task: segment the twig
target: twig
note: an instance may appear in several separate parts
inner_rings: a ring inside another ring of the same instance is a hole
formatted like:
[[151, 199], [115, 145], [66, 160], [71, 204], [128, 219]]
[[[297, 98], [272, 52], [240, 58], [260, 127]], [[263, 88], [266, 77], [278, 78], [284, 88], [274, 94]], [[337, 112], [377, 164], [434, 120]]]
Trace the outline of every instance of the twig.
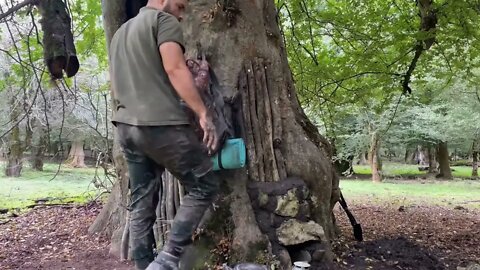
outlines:
[[[59, 93], [62, 100], [62, 118], [59, 135], [59, 142], [61, 146], [62, 144], [62, 135], [64, 126], [65, 118], [65, 100], [63, 94], [61, 90], [56, 82], [51, 82], [54, 83]], [[60, 160], [57, 170], [57, 171], [53, 177], [53, 178], [48, 181], [50, 181], [54, 180], [58, 175], [59, 174], [62, 163]]]
[[43, 207], [50, 207], [61, 206], [63, 208], [73, 208], [77, 206], [70, 204], [72, 203], [57, 203], [47, 204], [37, 203], [39, 204], [34, 204], [26, 206], [26, 208]]
[[30, 5], [37, 5], [39, 2], [39, 0], [26, 0], [12, 7], [5, 12], [1, 14], [0, 15], [0, 21], [4, 20], [5, 18], [19, 10], [24, 7]]

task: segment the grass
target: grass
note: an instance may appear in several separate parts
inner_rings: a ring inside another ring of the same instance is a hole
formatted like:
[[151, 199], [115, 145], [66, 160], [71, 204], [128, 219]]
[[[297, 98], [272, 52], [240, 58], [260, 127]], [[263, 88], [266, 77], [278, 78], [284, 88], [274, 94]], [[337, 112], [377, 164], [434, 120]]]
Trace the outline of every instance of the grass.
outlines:
[[459, 205], [466, 207], [480, 208], [480, 181], [472, 181], [468, 180], [456, 181], [394, 181], [389, 180], [382, 183], [374, 183], [367, 180], [341, 180], [340, 186], [348, 201], [352, 201], [363, 202], [368, 201], [376, 203], [380, 203], [387, 202], [400, 205], [407, 205], [422, 204], [448, 206], [454, 207]]
[[[418, 170], [418, 165], [403, 164], [395, 163], [387, 163], [383, 165], [382, 170], [385, 176], [389, 177], [404, 176], [406, 177], [411, 176], [424, 176], [427, 172]], [[471, 178], [472, 168], [467, 166], [452, 166], [452, 173], [455, 178]], [[362, 175], [367, 175], [371, 174], [371, 170], [369, 165], [354, 165], [354, 173]]]
[[[480, 208], [480, 181], [463, 180], [447, 181], [440, 181], [419, 179], [406, 181], [394, 180], [387, 180], [379, 185], [367, 180], [341, 180], [340, 186], [348, 201], [367, 201], [375, 203], [387, 202], [401, 205], [420, 204], [455, 206], [459, 205]], [[32, 171], [28, 166], [23, 170], [21, 178], [14, 178], [0, 177], [0, 209], [20, 209], [32, 204], [37, 199], [50, 197], [59, 199], [48, 203], [61, 202], [74, 202], [83, 203], [93, 198], [97, 192], [91, 183], [96, 171], [92, 168], [78, 169], [70, 168], [62, 165], [56, 178], [52, 180], [58, 169], [58, 164], [45, 164], [43, 172]], [[416, 165], [384, 164], [384, 174], [391, 176], [407, 175], [420, 176], [426, 172], [419, 172]], [[470, 167], [455, 167], [455, 177], [470, 176], [471, 171]], [[370, 174], [370, 169], [366, 166], [355, 166], [354, 169], [357, 174]]]
[[25, 166], [22, 172], [22, 176], [18, 178], [0, 177], [0, 209], [20, 209], [32, 204], [36, 199], [45, 198], [57, 198], [49, 203], [75, 202], [84, 203], [95, 197], [96, 191], [91, 182], [95, 174], [95, 169], [89, 168], [74, 169], [62, 165], [57, 175], [58, 164], [45, 164], [43, 172], [34, 171], [27, 166]]

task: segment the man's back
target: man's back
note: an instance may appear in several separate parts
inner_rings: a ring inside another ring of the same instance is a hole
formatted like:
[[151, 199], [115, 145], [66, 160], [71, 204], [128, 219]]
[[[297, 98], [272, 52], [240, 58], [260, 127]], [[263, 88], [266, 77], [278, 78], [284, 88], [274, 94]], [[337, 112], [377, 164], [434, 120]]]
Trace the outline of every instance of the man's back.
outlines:
[[188, 120], [179, 103], [179, 98], [164, 69], [158, 48], [162, 43], [170, 41], [177, 42], [183, 48], [183, 37], [179, 23], [176, 18], [169, 14], [152, 8], [144, 7], [136, 17], [128, 21], [115, 33], [110, 46], [110, 58], [111, 70], [116, 106], [114, 121], [134, 125], [141, 125], [155, 126], [188, 124]]

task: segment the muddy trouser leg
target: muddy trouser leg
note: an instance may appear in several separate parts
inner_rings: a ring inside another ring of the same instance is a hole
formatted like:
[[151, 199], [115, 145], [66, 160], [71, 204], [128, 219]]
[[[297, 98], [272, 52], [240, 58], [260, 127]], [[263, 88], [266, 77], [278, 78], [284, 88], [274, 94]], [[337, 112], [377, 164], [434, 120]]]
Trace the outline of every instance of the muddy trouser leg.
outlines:
[[169, 236], [169, 238], [164, 250], [179, 257], [183, 252], [185, 247], [191, 244], [193, 234], [197, 228], [205, 212], [209, 207], [213, 200], [217, 190], [214, 183], [219, 183], [216, 177], [212, 172], [208, 172], [206, 175], [199, 177], [192, 176], [197, 183], [195, 187], [188, 192], [175, 216]]
[[156, 219], [155, 210], [159, 200], [158, 196], [160, 184], [160, 179], [163, 169], [142, 153], [132, 141], [132, 134], [134, 135], [133, 127], [125, 126], [119, 126], [119, 137], [126, 159], [129, 172], [129, 183], [131, 192], [130, 217], [130, 231], [132, 255], [136, 268], [142, 270], [146, 268], [154, 259], [153, 249], [155, 244], [153, 232], [153, 226]]
[[[211, 204], [217, 194], [219, 187], [219, 181], [216, 176], [212, 171], [212, 163], [206, 152], [196, 137], [192, 129], [188, 126], [177, 126], [173, 127], [158, 127], [145, 130], [146, 146], [144, 150], [150, 158], [167, 169], [178, 179], [185, 188], [187, 193], [184, 197], [183, 202], [179, 208], [174, 219], [165, 247], [156, 260], [160, 264], [162, 264], [162, 256], [166, 254], [173, 255], [173, 265], [178, 263], [178, 258], [182, 255], [184, 250], [192, 241], [192, 237], [205, 212]], [[149, 268], [147, 269], [176, 269], [174, 268]]]

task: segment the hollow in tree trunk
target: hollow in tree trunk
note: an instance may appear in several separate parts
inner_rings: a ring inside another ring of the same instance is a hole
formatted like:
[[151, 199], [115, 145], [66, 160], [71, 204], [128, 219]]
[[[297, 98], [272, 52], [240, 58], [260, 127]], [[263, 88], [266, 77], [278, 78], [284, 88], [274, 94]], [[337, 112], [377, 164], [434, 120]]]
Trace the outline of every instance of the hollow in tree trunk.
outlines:
[[66, 162], [69, 165], [75, 168], [82, 168], [86, 167], [85, 163], [84, 162], [85, 156], [83, 146], [84, 148], [84, 142], [82, 141], [74, 141], [72, 144], [70, 149], [68, 158]]
[[[220, 199], [221, 207], [210, 222], [210, 237], [214, 239], [230, 239], [230, 261], [256, 261], [269, 248], [278, 256], [283, 269], [287, 269], [302, 245], [306, 248], [314, 247], [311, 256], [316, 259], [312, 264], [327, 263], [332, 260], [329, 241], [335, 235], [332, 208], [338, 199], [338, 178], [330, 161], [331, 155], [330, 145], [318, 132], [316, 128], [306, 117], [298, 102], [286, 56], [286, 52], [276, 20], [277, 14], [273, 0], [261, 1], [227, 1], [199, 0], [190, 2], [191, 11], [183, 23], [188, 57], [196, 56], [198, 46], [204, 51], [223, 89], [224, 99], [231, 104], [239, 131], [237, 135], [245, 139], [249, 159], [248, 169], [220, 173], [228, 188]], [[108, 202], [95, 222], [90, 228], [90, 232], [108, 232], [112, 237], [112, 251], [118, 251], [126, 215], [124, 207], [126, 201], [127, 187], [126, 166], [118, 151], [115, 157], [119, 179]], [[124, 1], [104, 0], [102, 6], [108, 45], [114, 32], [127, 18], [127, 14], [131, 13]], [[258, 208], [263, 200], [275, 200], [279, 206], [266, 215], [282, 220], [283, 227], [259, 226], [265, 213]], [[314, 229], [307, 242], [298, 242], [287, 234], [289, 224], [299, 232]], [[289, 212], [287, 206], [299, 204], [303, 216], [312, 222], [308, 224], [297, 219], [300, 211]], [[283, 186], [291, 186], [283, 197], [273, 195]], [[268, 187], [279, 187], [274, 191]], [[297, 193], [293, 190], [303, 190]]]
[[437, 146], [437, 161], [439, 164], [439, 173], [436, 178], [449, 179], [453, 179], [452, 172], [450, 166], [447, 142], [439, 142]]
[[372, 181], [375, 182], [382, 182], [383, 178], [382, 171], [382, 167], [381, 160], [379, 155], [380, 145], [380, 138], [379, 138], [377, 133], [375, 131], [371, 136], [371, 141], [369, 153], [369, 163], [371, 167], [372, 177]]

